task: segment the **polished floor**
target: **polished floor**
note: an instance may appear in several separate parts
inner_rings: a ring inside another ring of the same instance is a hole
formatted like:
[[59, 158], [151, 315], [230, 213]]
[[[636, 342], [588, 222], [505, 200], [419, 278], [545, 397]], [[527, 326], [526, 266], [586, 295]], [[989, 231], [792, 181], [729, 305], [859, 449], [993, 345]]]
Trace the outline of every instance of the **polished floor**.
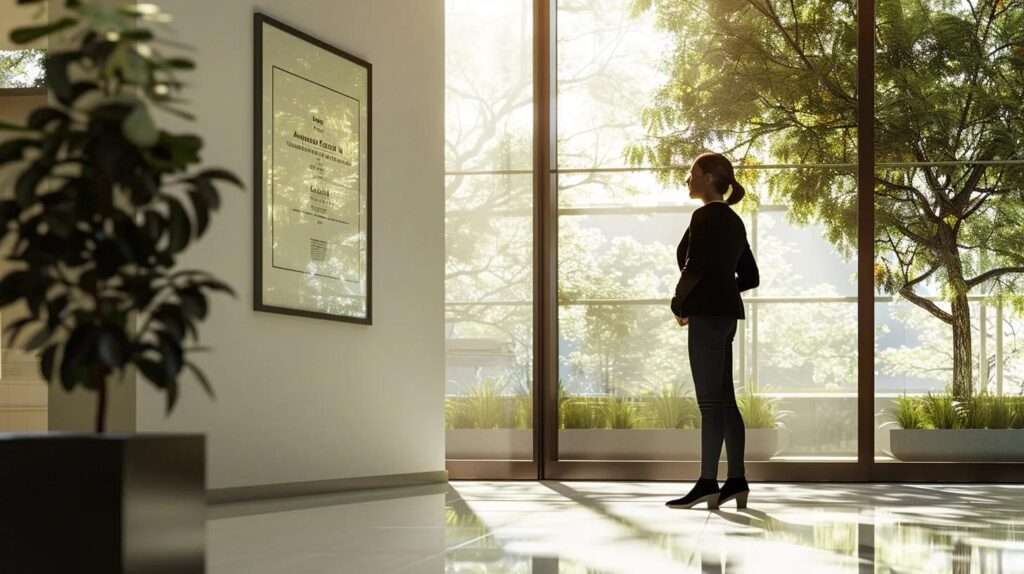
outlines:
[[791, 573], [1024, 573], [1024, 485], [846, 484], [754, 484], [748, 510], [738, 511], [730, 505], [720, 511], [667, 509], [663, 502], [684, 492], [688, 483], [566, 482], [454, 482], [441, 485], [213, 506], [208, 525], [208, 570], [211, 574], [432, 573], [738, 573], [784, 572]]

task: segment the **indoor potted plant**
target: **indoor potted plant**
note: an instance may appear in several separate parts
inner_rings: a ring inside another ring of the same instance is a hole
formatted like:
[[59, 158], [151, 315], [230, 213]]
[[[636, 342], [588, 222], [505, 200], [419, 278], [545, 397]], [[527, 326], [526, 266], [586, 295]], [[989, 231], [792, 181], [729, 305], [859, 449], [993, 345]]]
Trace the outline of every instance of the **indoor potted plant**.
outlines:
[[[190, 60], [160, 54], [149, 25], [164, 18], [153, 5], [129, 4], [117, 9], [68, 0], [64, 17], [11, 32], [12, 41], [21, 45], [55, 33], [67, 33], [62, 49], [50, 51], [44, 59], [50, 103], [31, 112], [25, 125], [1, 125], [0, 169], [15, 175], [0, 197], [0, 241], [10, 269], [0, 280], [0, 307], [23, 303], [30, 314], [6, 327], [10, 343], [38, 353], [42, 378], [67, 390], [85, 389], [98, 395], [94, 434], [9, 435], [0, 438], [0, 541], [0, 571], [203, 572], [205, 504], [205, 447], [203, 435], [104, 434], [109, 383], [135, 373], [164, 392], [169, 413], [177, 402], [181, 374], [189, 370], [209, 393], [210, 385], [191, 359], [197, 338], [196, 324], [207, 316], [208, 294], [232, 290], [206, 272], [176, 269], [177, 257], [207, 230], [211, 212], [219, 207], [218, 183], [242, 184], [236, 176], [224, 170], [196, 171], [202, 139], [157, 128], [153, 113], [156, 109], [189, 119], [181, 107], [179, 74], [194, 67]], [[61, 551], [37, 551], [41, 539], [61, 540]]]

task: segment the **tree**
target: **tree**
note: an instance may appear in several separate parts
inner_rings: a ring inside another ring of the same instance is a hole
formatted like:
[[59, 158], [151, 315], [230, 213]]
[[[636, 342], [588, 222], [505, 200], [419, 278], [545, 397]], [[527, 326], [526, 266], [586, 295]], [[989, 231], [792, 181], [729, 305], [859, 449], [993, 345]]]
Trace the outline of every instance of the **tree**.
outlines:
[[[1024, 100], [1024, 3], [1020, 0], [981, 0], [977, 3], [936, 0], [877, 0], [876, 45], [876, 155], [882, 165], [875, 175], [875, 284], [878, 291], [897, 293], [952, 328], [953, 338], [953, 394], [962, 401], [972, 394], [969, 292], [982, 290], [1014, 300], [1020, 311], [1024, 258], [1024, 153], [1024, 129], [1020, 102]], [[632, 164], [677, 165], [713, 147], [748, 165], [769, 161], [800, 164], [826, 164], [777, 171], [768, 178], [768, 192], [791, 207], [791, 217], [800, 222], [821, 221], [829, 240], [846, 253], [856, 249], [857, 199], [853, 165], [856, 157], [857, 117], [856, 0], [634, 0], [634, 11], [656, 10], [660, 26], [677, 36], [677, 49], [668, 57], [671, 78], [644, 112], [643, 121], [650, 139], [630, 145], [625, 155]], [[928, 298], [923, 290], [934, 283], [949, 302], [948, 310]], [[663, 170], [663, 181], [681, 183], [686, 171]]]

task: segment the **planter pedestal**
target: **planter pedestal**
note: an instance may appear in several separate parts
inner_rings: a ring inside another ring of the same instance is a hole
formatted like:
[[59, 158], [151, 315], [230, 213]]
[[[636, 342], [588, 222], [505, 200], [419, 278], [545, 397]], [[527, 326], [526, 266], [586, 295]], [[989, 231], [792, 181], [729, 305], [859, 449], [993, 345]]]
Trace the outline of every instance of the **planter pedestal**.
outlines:
[[109, 574], [198, 574], [204, 573], [205, 517], [205, 440], [203, 435], [97, 435], [57, 434], [0, 435], [0, 572], [7, 574], [90, 572]]
[[566, 429], [559, 432], [559, 458], [565, 460], [645, 460], [668, 461], [688, 461], [699, 460], [700, 430], [658, 429]]
[[445, 439], [446, 447], [446, 458], [453, 460], [531, 460], [533, 456], [533, 431], [528, 429], [451, 429], [446, 431]]
[[[748, 461], [765, 461], [769, 460], [779, 452], [780, 448], [779, 440], [780, 432], [778, 429], [768, 428], [747, 428], [745, 433], [744, 458]], [[719, 460], [723, 461], [727, 461], [727, 454], [724, 446]]]
[[892, 429], [890, 433], [890, 447], [893, 455], [901, 461], [964, 461], [987, 462], [1024, 461], [1024, 429], [966, 429], [952, 430], [948, 429], [918, 430]]

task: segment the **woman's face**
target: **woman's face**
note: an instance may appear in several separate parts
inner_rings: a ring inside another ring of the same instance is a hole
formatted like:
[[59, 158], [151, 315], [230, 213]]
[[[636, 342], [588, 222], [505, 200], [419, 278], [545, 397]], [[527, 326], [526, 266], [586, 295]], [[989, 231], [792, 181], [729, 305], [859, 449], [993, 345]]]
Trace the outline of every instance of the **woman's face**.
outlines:
[[706, 174], [696, 163], [691, 166], [690, 173], [686, 181], [689, 192], [689, 197], [695, 199], [702, 199], [706, 197], [710, 197], [713, 191], [712, 186], [712, 178], [710, 174]]

